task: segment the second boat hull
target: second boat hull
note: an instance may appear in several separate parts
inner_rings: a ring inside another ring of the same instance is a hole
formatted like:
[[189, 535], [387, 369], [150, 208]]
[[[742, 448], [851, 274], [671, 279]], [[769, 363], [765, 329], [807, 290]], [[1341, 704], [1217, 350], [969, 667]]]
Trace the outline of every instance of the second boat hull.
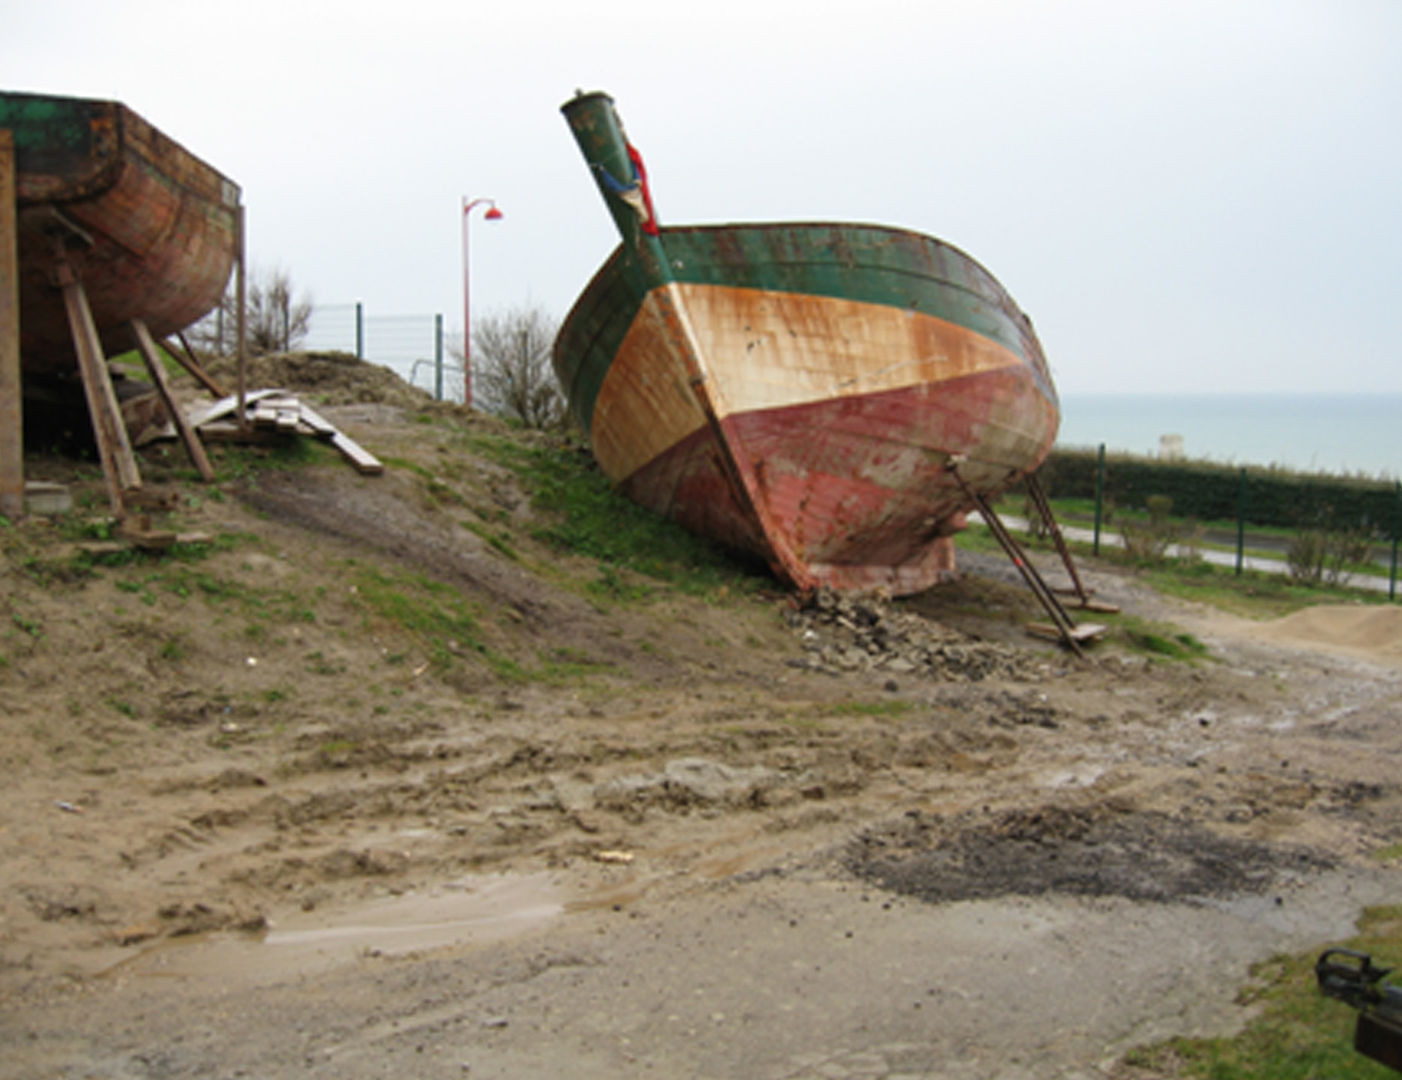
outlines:
[[76, 362], [67, 310], [56, 280], [56, 266], [63, 259], [82, 281], [104, 352], [111, 355], [135, 346], [129, 323], [140, 318], [157, 339], [190, 325], [212, 309], [223, 292], [236, 256], [239, 187], [123, 105], [112, 101], [0, 92], [0, 126], [14, 132], [18, 208], [17, 245], [20, 262], [20, 349], [27, 372], [69, 371]]

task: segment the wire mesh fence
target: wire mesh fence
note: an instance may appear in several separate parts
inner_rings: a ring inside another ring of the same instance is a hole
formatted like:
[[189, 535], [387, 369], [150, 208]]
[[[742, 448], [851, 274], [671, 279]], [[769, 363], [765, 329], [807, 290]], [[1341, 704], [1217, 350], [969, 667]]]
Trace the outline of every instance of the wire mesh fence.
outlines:
[[360, 354], [359, 338], [361, 313], [361, 305], [354, 303], [328, 305], [313, 306], [307, 330], [300, 347], [309, 351], [336, 351]]
[[368, 315], [360, 303], [315, 305], [301, 348], [313, 351], [343, 351], [392, 370], [407, 382], [443, 400], [462, 402], [465, 398], [464, 370], [460, 361], [463, 337], [461, 333], [445, 334], [442, 325], [442, 316], [435, 314]]

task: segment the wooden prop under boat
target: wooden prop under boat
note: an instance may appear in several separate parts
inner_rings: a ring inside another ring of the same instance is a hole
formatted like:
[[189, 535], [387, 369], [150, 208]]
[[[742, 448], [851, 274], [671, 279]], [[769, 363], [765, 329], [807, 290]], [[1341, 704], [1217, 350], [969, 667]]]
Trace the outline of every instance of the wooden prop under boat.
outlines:
[[633, 500], [725, 545], [759, 554], [793, 586], [917, 592], [938, 581], [948, 562], [941, 550], [973, 507], [968, 491], [992, 498], [1038, 467], [1054, 441], [1060, 417], [1056, 393], [1032, 324], [993, 277], [970, 257], [948, 244], [913, 232], [865, 224], [793, 223], [663, 227], [657, 223], [640, 156], [629, 143], [607, 94], [580, 94], [561, 107], [623, 239], [575, 303], [557, 338], [553, 362], [576, 419], [588, 433], [602, 470]]
[[73, 368], [77, 362], [63, 296], [54, 279], [58, 260], [66, 260], [83, 284], [103, 350], [110, 356], [136, 346], [130, 322], [141, 319], [157, 339], [188, 327], [216, 306], [236, 258], [239, 187], [118, 102], [0, 91], [0, 128], [13, 132], [16, 177], [17, 241], [20, 271], [20, 351], [25, 371], [37, 373]]

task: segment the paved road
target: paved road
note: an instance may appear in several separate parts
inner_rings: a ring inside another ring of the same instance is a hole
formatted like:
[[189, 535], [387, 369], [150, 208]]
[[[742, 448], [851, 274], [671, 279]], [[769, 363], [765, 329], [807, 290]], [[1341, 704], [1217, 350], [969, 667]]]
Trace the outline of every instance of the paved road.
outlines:
[[[1355, 574], [1348, 579], [1347, 586], [1385, 593], [1393, 592], [1393, 585], [1388, 576]], [[1267, 573], [1288, 573], [1288, 566], [1285, 560], [1243, 555], [1242, 564], [1244, 568]], [[1198, 549], [1197, 555], [1205, 561], [1217, 566], [1236, 567], [1236, 553], [1207, 549]], [[1062, 533], [1067, 539], [1090, 544], [1094, 542], [1094, 533], [1092, 529], [1076, 526], [1062, 525]], [[1123, 541], [1118, 534], [1102, 529], [1100, 538], [1101, 546], [1123, 547]], [[1010, 530], [1025, 531], [1027, 527], [1025, 519], [1001, 514], [1001, 519]], [[1176, 545], [1172, 545], [1168, 550], [1169, 555], [1180, 556], [1188, 553]], [[977, 514], [970, 516], [971, 524], [986, 525]]]

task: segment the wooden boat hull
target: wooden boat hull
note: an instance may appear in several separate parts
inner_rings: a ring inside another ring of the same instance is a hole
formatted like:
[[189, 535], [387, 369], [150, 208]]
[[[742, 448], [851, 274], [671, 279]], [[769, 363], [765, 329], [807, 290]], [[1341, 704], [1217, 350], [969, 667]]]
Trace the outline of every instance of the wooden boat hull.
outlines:
[[1055, 440], [1059, 417], [1056, 394], [1031, 324], [992, 276], [962, 251], [923, 235], [871, 225], [815, 223], [671, 227], [629, 236], [629, 215], [616, 213], [626, 238], [574, 305], [556, 342], [555, 367], [579, 423], [589, 434], [601, 468], [630, 498], [722, 543], [758, 554], [794, 586], [916, 592], [935, 582], [944, 564], [938, 542], [960, 528], [970, 505], [950, 469], [985, 496], [1001, 492], [1039, 464]]
[[0, 92], [0, 126], [14, 132], [20, 275], [20, 350], [25, 371], [48, 372], [72, 368], [76, 362], [63, 298], [53, 279], [58, 244], [81, 278], [104, 349], [109, 355], [134, 347], [128, 326], [132, 318], [142, 318], [157, 339], [187, 327], [213, 308], [223, 292], [236, 256], [239, 187], [118, 102]]

